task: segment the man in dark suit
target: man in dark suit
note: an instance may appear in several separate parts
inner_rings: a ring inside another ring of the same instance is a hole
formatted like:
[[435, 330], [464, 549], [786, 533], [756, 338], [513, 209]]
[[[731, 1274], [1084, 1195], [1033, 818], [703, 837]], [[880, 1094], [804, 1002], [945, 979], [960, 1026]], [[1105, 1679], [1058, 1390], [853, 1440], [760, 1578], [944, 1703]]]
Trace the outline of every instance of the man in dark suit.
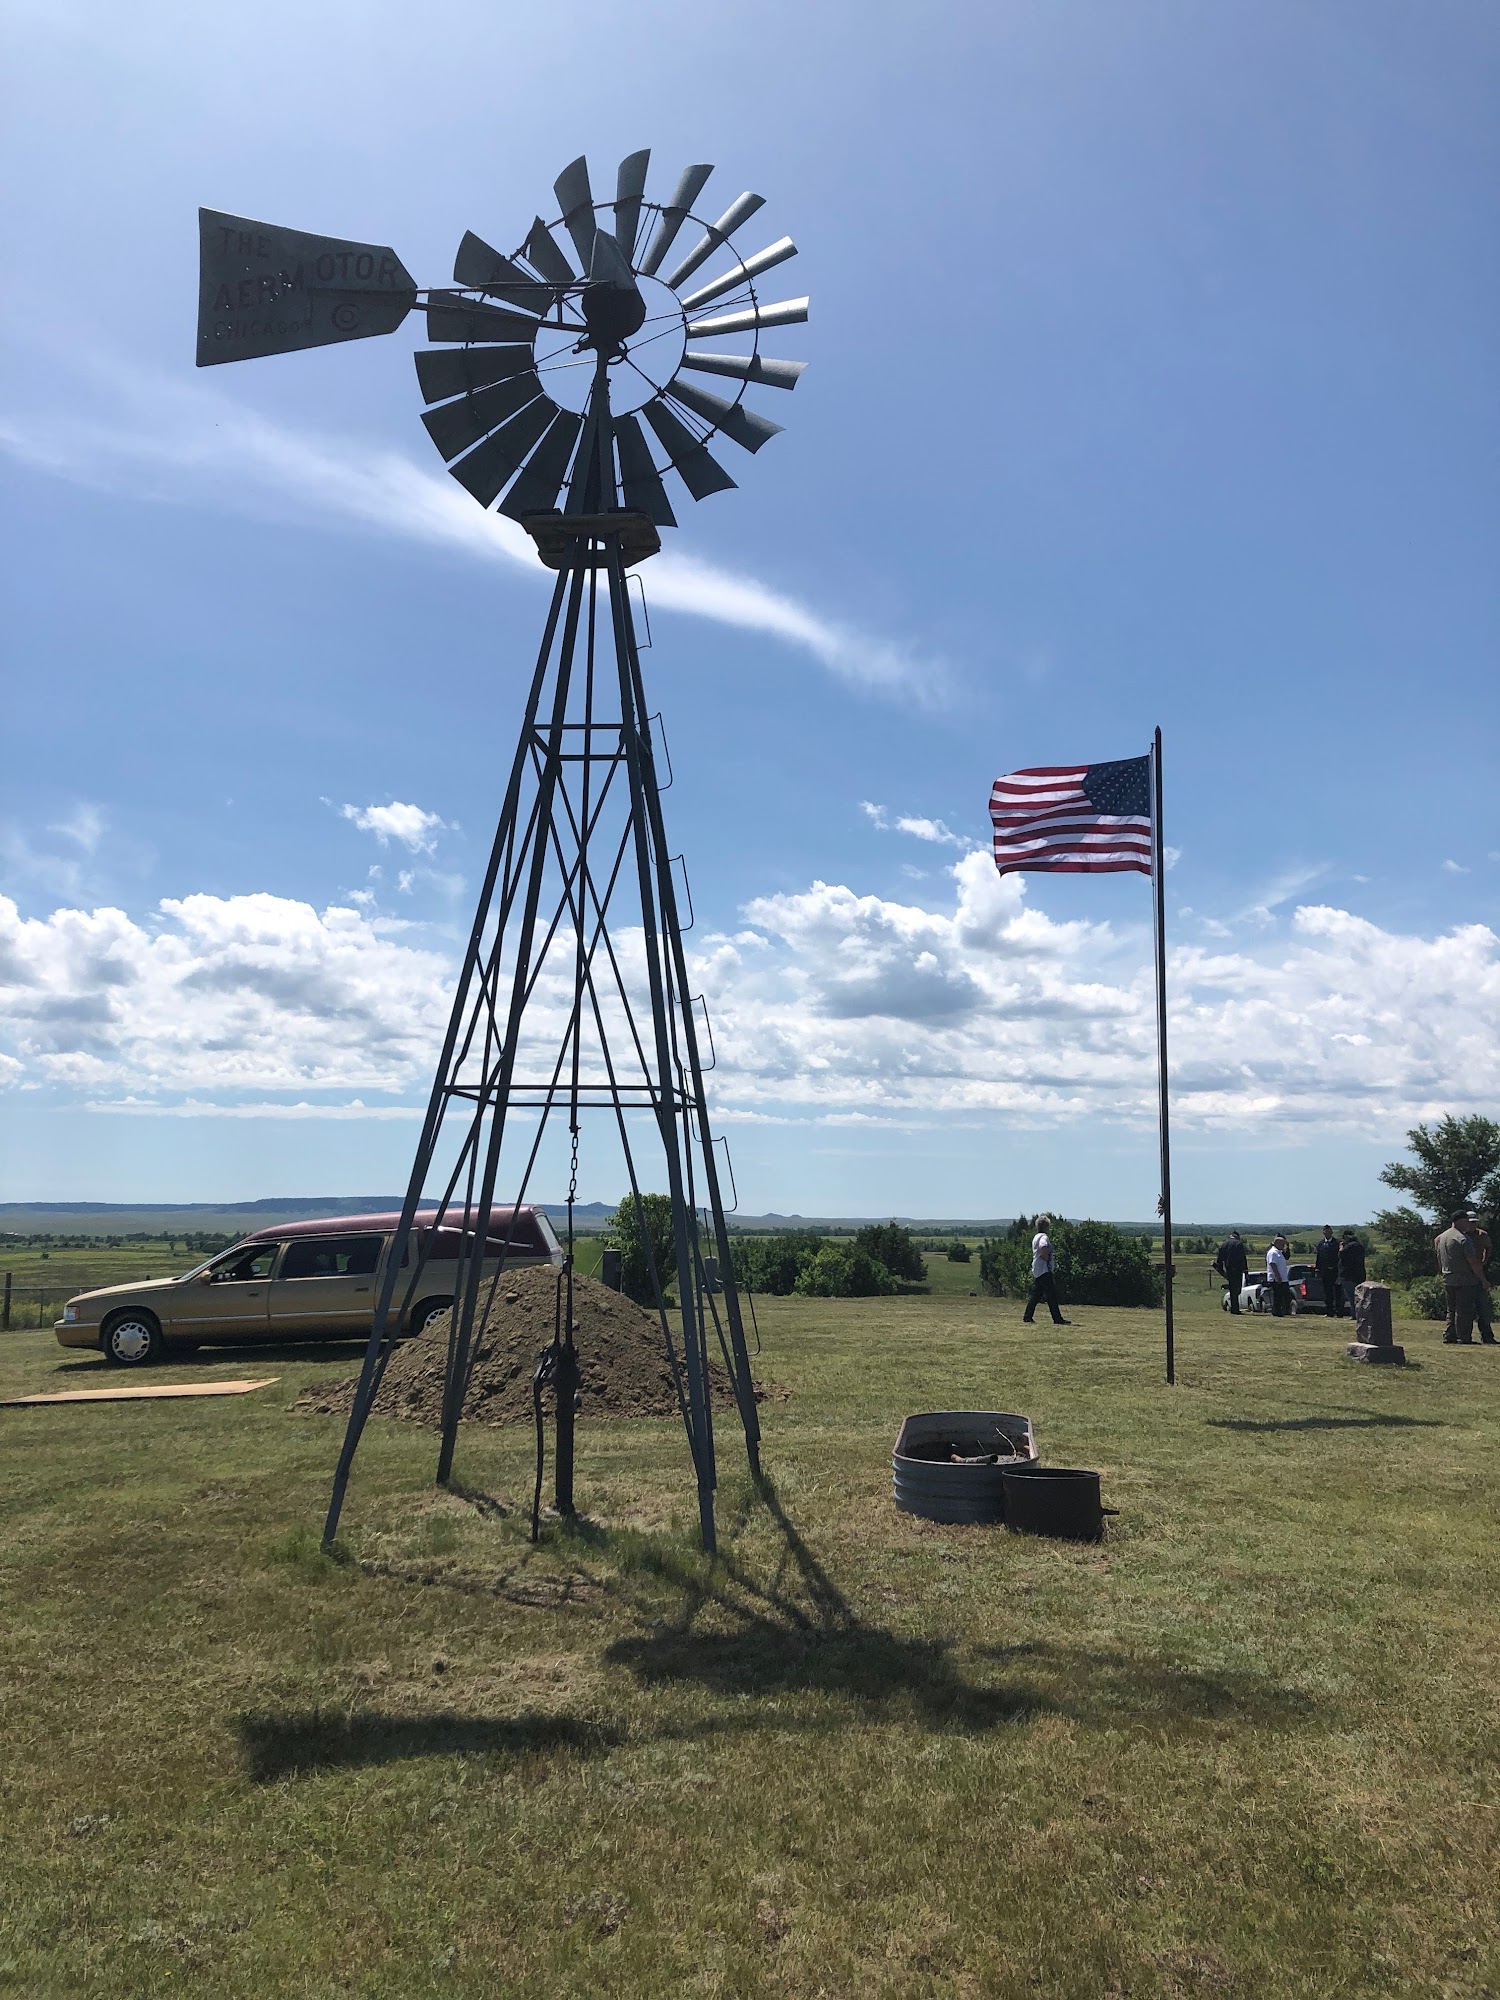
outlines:
[[1339, 1243], [1331, 1226], [1325, 1224], [1315, 1250], [1315, 1265], [1324, 1296], [1326, 1316], [1334, 1317], [1342, 1316], [1342, 1303], [1339, 1284]]
[[1232, 1230], [1228, 1238], [1220, 1245], [1213, 1268], [1225, 1281], [1229, 1294], [1229, 1311], [1237, 1316], [1240, 1312], [1240, 1292], [1248, 1273], [1248, 1252], [1238, 1230]]
[[1355, 1313], [1355, 1294], [1357, 1286], [1367, 1280], [1365, 1249], [1351, 1229], [1345, 1229], [1342, 1234], [1339, 1251], [1338, 1275], [1345, 1312], [1352, 1318]]

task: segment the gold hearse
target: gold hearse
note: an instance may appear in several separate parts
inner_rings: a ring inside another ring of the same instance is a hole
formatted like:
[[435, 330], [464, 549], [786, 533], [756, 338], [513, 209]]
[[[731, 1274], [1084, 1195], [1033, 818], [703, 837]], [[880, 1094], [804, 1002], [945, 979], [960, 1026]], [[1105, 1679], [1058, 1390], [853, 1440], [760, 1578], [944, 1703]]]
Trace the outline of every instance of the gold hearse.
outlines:
[[[100, 1349], [112, 1364], [141, 1365], [206, 1344], [368, 1338], [372, 1326], [379, 1272], [401, 1217], [393, 1213], [302, 1221], [265, 1228], [178, 1278], [134, 1282], [87, 1291], [68, 1301], [54, 1331], [62, 1346]], [[426, 1210], [417, 1214], [415, 1258], [409, 1248], [403, 1267], [415, 1272], [395, 1293], [402, 1333], [418, 1331], [452, 1304], [461, 1232], [452, 1222]], [[486, 1247], [486, 1274], [505, 1266], [561, 1265], [564, 1254], [545, 1213], [525, 1207], [491, 1210]]]

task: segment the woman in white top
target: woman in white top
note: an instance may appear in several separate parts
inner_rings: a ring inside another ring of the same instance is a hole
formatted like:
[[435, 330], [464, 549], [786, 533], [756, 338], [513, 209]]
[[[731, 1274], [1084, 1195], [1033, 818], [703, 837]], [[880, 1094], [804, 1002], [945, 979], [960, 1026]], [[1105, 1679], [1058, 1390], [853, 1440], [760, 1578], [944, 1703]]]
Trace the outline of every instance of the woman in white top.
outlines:
[[1035, 1235], [1032, 1240], [1032, 1284], [1022, 1323], [1032, 1324], [1037, 1304], [1044, 1302], [1048, 1305], [1053, 1323], [1059, 1325], [1072, 1324], [1061, 1313], [1054, 1273], [1054, 1254], [1049, 1232], [1052, 1226], [1051, 1219], [1043, 1214], [1037, 1218]]

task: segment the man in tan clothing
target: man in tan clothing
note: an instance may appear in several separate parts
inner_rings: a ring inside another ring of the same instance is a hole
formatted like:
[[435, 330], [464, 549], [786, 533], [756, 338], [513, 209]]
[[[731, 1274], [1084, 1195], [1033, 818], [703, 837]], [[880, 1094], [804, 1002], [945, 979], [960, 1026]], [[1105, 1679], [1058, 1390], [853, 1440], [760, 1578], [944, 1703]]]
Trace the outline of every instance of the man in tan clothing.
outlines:
[[1450, 1227], [1434, 1240], [1434, 1249], [1447, 1294], [1448, 1314], [1444, 1337], [1445, 1344], [1473, 1344], [1472, 1332], [1482, 1271], [1477, 1241], [1471, 1233], [1472, 1226], [1466, 1210], [1452, 1215]]

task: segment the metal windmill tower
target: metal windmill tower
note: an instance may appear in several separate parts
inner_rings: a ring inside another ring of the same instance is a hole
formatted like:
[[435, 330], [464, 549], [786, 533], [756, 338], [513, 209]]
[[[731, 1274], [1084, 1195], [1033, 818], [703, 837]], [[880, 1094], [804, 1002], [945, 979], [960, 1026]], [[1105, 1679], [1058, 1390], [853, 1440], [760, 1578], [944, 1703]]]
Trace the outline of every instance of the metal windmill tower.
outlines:
[[[730, 1379], [752, 1469], [758, 1470], [759, 1423], [704, 1090], [699, 996], [692, 995], [640, 660], [627, 570], [660, 549], [659, 528], [676, 525], [667, 478], [699, 500], [736, 484], [708, 446], [720, 436], [753, 453], [780, 429], [743, 404], [749, 385], [793, 389], [805, 364], [761, 356], [761, 332], [807, 319], [806, 297], [762, 304], [756, 280], [796, 253], [789, 237], [742, 258], [731, 240], [763, 200], [745, 192], [711, 224], [692, 213], [712, 168], [690, 166], [664, 204], [646, 199], [647, 151], [620, 163], [613, 202], [595, 201], [583, 157], [556, 179], [557, 219], [538, 218], [508, 258], [467, 232], [456, 255], [453, 286], [421, 291], [390, 248], [295, 232], [200, 210], [199, 366], [391, 333], [422, 302], [432, 347], [415, 355], [426, 426], [453, 476], [480, 502], [520, 521], [557, 577], [396, 1238], [380, 1276], [374, 1323], [334, 1481], [324, 1543], [335, 1534], [355, 1452], [396, 1334], [408, 1329], [433, 1233], [417, 1225], [429, 1207], [462, 1232], [447, 1353], [438, 1480], [447, 1481], [475, 1348], [549, 1124], [565, 1115], [571, 1143], [566, 1262], [559, 1283], [555, 1338], [538, 1372], [556, 1391], [556, 1505], [573, 1511], [573, 1413], [579, 1377], [573, 1323], [573, 1226], [582, 1113], [595, 1109], [613, 1121], [634, 1194], [644, 1192], [632, 1132], [652, 1135], [671, 1198], [678, 1309], [668, 1314], [665, 1274], [649, 1256], [651, 1288], [694, 1463], [703, 1546], [713, 1550], [715, 1470], [709, 1356], [716, 1349]], [[736, 386], [728, 397], [701, 386], [704, 375]], [[728, 335], [749, 352], [723, 352]]]

